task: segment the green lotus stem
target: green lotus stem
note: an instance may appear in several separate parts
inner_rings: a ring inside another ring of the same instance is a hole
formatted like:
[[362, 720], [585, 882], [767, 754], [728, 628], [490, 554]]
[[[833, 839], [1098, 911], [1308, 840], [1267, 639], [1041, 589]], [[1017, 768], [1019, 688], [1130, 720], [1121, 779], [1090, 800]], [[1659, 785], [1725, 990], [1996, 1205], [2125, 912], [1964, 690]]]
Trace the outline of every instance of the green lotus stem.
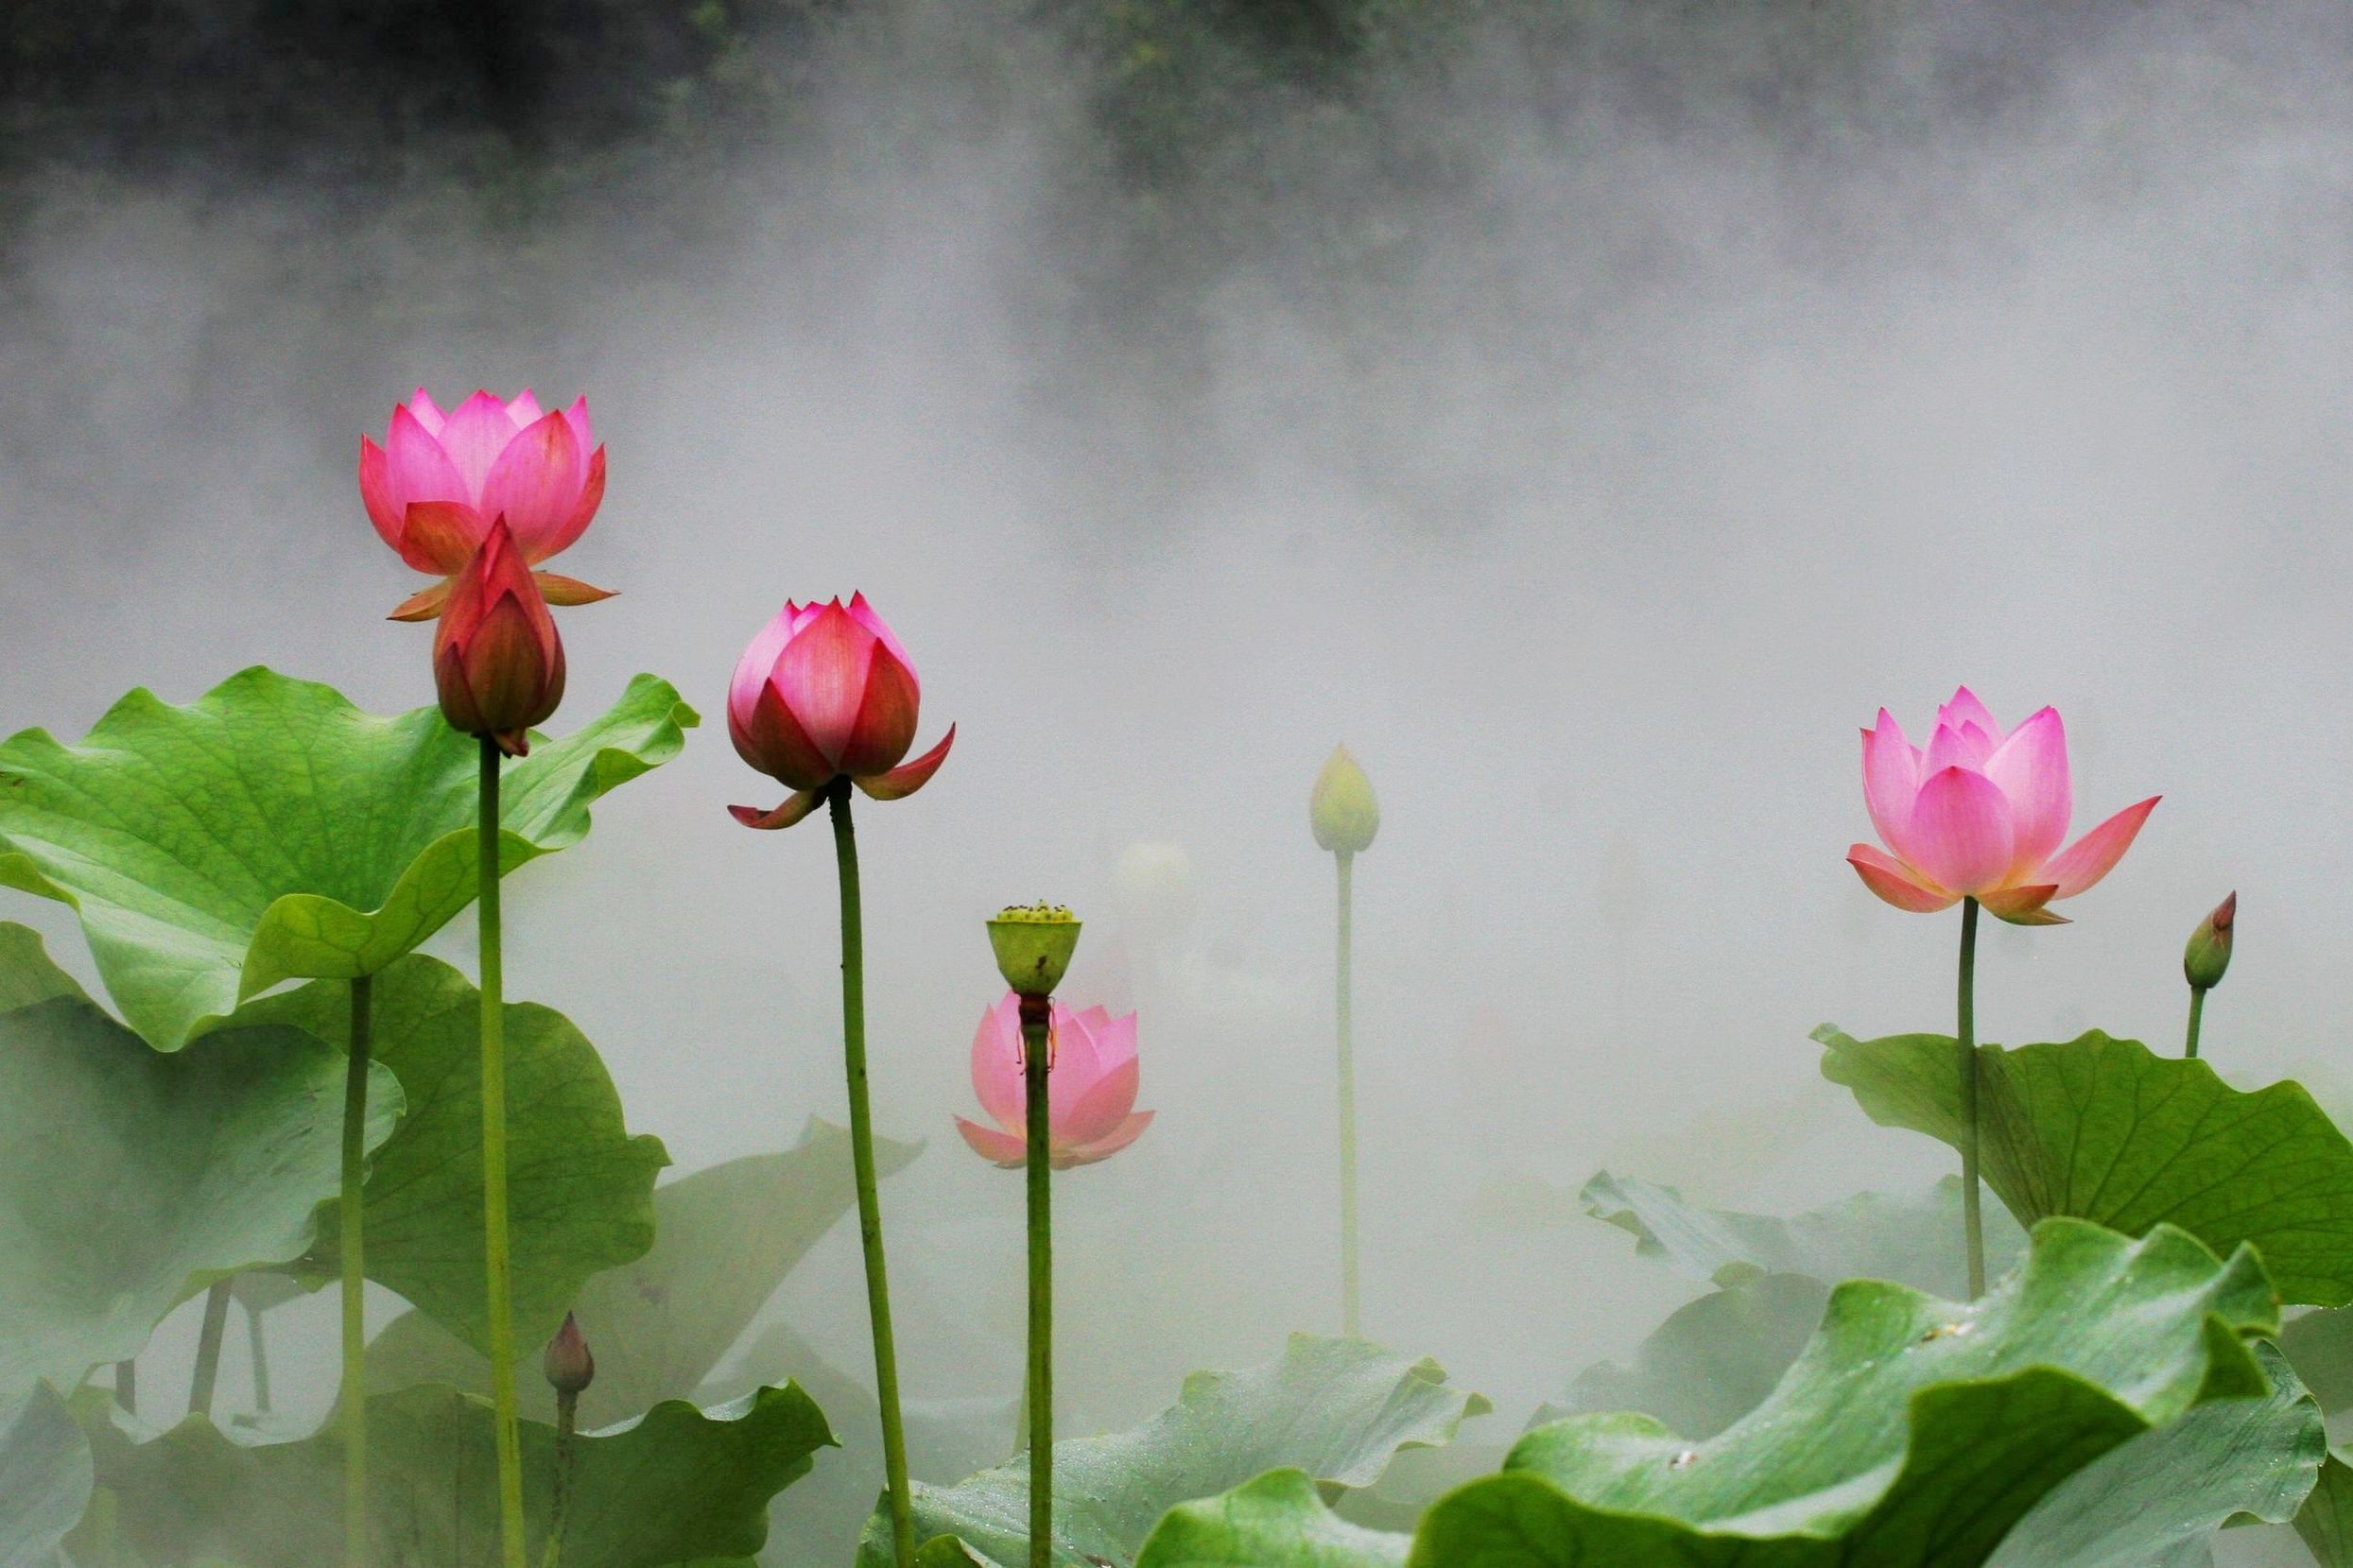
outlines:
[[1972, 1301], [1982, 1295], [1985, 1282], [1984, 1254], [1980, 1189], [1980, 1132], [1979, 1080], [1974, 1024], [1974, 964], [1980, 905], [1975, 897], [1964, 899], [1958, 974], [1957, 1033], [1961, 1108], [1962, 1193], [1968, 1290]]
[[1050, 1063], [1049, 1019], [1044, 998], [1033, 1010], [1024, 997], [1024, 1011], [1038, 1013], [1035, 1023], [1026, 1016], [1023, 1023], [1026, 1100], [1025, 1120], [1029, 1292], [1027, 1407], [1029, 1463], [1029, 1568], [1051, 1568], [1053, 1450], [1052, 1377], [1052, 1252], [1050, 1228], [1050, 1102], [1048, 1077]]
[[264, 1414], [272, 1413], [272, 1403], [270, 1382], [262, 1312], [249, 1306], [246, 1313], [249, 1334], [249, 1351], [256, 1410]]
[[1341, 1181], [1341, 1249], [1343, 1333], [1353, 1338], [1360, 1333], [1358, 1163], [1353, 1057], [1353, 989], [1352, 967], [1353, 925], [1353, 853], [1344, 850], [1337, 853], [1336, 1032]]
[[114, 1364], [114, 1391], [117, 1404], [128, 1413], [137, 1415], [136, 1358], [127, 1358]]
[[887, 1493], [897, 1568], [914, 1568], [915, 1542], [873, 1139], [866, 1050], [863, 990], [862, 918], [857, 855], [849, 798], [850, 783], [846, 777], [836, 779], [826, 791], [836, 845], [839, 896], [844, 1053], [854, 1164], [884, 1450]]
[[188, 1410], [191, 1415], [209, 1416], [214, 1403], [220, 1354], [225, 1333], [232, 1278], [227, 1276], [212, 1284], [207, 1292], [191, 1383]]
[[2193, 986], [2190, 990], [2190, 1002], [2188, 1019], [2185, 1056], [2189, 1059], [2198, 1059], [2203, 1008], [2208, 988]]
[[[372, 976], [363, 975], [351, 980], [349, 1035], [342, 1129], [339, 1212], [341, 1345], [340, 1418], [344, 1446], [346, 1568], [368, 1568], [367, 1433], [365, 1364], [363, 1200], [368, 1080], [372, 1044]], [[252, 1317], [257, 1392], [267, 1405], [265, 1374], [261, 1371], [259, 1318]]]
[[560, 1388], [557, 1393], [555, 1468], [547, 1540], [541, 1568], [559, 1568], [568, 1520], [567, 1516], [572, 1479], [576, 1462], [577, 1410], [579, 1391]]
[[509, 1231], [507, 1135], [500, 902], [499, 783], [502, 755], [494, 739], [480, 736], [478, 875], [481, 1083], [488, 1325], [500, 1502], [502, 1558], [505, 1568], [528, 1568], [518, 1427]]

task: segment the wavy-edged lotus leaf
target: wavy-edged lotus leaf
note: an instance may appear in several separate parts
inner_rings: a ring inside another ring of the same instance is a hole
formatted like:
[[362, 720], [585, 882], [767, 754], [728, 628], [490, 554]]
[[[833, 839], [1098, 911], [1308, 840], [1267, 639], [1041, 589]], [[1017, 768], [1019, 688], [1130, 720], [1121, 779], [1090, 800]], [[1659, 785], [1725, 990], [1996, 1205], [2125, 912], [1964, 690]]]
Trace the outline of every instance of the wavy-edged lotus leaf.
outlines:
[[[1146, 1425], [1130, 1431], [1064, 1440], [1055, 1444], [1055, 1568], [1092, 1568], [1096, 1560], [1130, 1561], [1161, 1516], [1179, 1502], [1216, 1494], [1271, 1469], [1298, 1469], [1333, 1487], [1361, 1487], [1375, 1480], [1399, 1448], [1449, 1442], [1462, 1421], [1489, 1410], [1483, 1397], [1446, 1385], [1442, 1369], [1359, 1340], [1294, 1335], [1280, 1360], [1241, 1372], [1202, 1371], [1187, 1376], [1180, 1401]], [[970, 1560], [986, 1568], [1024, 1568], [1029, 1561], [1027, 1459], [945, 1488], [913, 1487], [916, 1535], [926, 1543], [925, 1565]], [[858, 1557], [860, 1568], [886, 1568], [891, 1559], [888, 1521], [871, 1520]]]
[[2144, 1568], [2181, 1558], [2196, 1561], [2214, 1533], [2235, 1518], [2282, 1525], [2292, 1519], [2311, 1490], [2327, 1449], [2320, 1408], [2275, 1345], [2260, 1341], [2252, 1347], [2273, 1388], [2262, 1400], [2219, 1400], [2201, 1404], [2177, 1421], [2135, 1438], [2071, 1476], [2041, 1500], [2003, 1541], [1987, 1568]]
[[1639, 1345], [1630, 1367], [1603, 1361], [1580, 1373], [1557, 1399], [1537, 1410], [1532, 1425], [1573, 1414], [1631, 1411], [1652, 1416], [1688, 1438], [1710, 1438], [1758, 1406], [1808, 1344], [1829, 1299], [1830, 1285], [1798, 1274], [1769, 1274], [1742, 1279], [1685, 1304]]
[[87, 993], [79, 984], [49, 957], [41, 934], [17, 922], [0, 922], [0, 1014], [62, 996], [87, 1000]]
[[[136, 1355], [165, 1313], [213, 1278], [247, 1266], [281, 1263], [301, 1255], [313, 1239], [314, 1210], [338, 1191], [346, 1057], [303, 1031], [277, 1025], [225, 1028], [179, 1055], [160, 1055], [89, 1000], [61, 995], [0, 1016], [0, 1398], [21, 1390], [35, 1377], [73, 1389], [94, 1366]], [[401, 1090], [389, 1072], [372, 1067], [364, 1138], [369, 1148], [383, 1145], [401, 1111]]]
[[[579, 1285], [569, 1301], [597, 1362], [597, 1377], [580, 1400], [582, 1425], [609, 1424], [666, 1400], [694, 1397], [794, 1266], [856, 1201], [848, 1133], [835, 1125], [813, 1117], [794, 1148], [735, 1159], [664, 1184], [651, 1193], [652, 1247], [641, 1256], [614, 1264]], [[431, 1380], [483, 1393], [490, 1387], [487, 1360], [426, 1315], [413, 1312], [392, 1321], [370, 1347], [368, 1371], [371, 1388], [389, 1389]], [[875, 1153], [880, 1174], [893, 1174], [913, 1161], [921, 1146], [877, 1139]], [[526, 1411], [552, 1419], [553, 1395], [535, 1378], [521, 1392]]]
[[[820, 1410], [798, 1387], [766, 1388], [707, 1412], [677, 1401], [657, 1405], [633, 1423], [580, 1437], [562, 1559], [565, 1568], [647, 1568], [752, 1557], [764, 1542], [769, 1498], [806, 1473], [816, 1450], [834, 1441]], [[336, 1426], [296, 1442], [246, 1444], [199, 1416], [141, 1443], [109, 1423], [91, 1432], [99, 1484], [117, 1497], [119, 1527], [130, 1547], [158, 1568], [217, 1556], [257, 1568], [311, 1568], [342, 1560], [342, 1445]], [[450, 1568], [497, 1568], [500, 1538], [493, 1416], [488, 1402], [443, 1387], [420, 1387], [368, 1400], [371, 1561]], [[521, 1427], [530, 1561], [542, 1559], [553, 1477], [554, 1432], [534, 1421]]]
[[93, 1492], [94, 1469], [87, 1440], [64, 1403], [46, 1383], [36, 1383], [13, 1401], [0, 1406], [0, 1568], [61, 1568], [60, 1545], [81, 1518]]
[[1361, 1527], [1340, 1518], [1324, 1503], [1316, 1480], [1302, 1470], [1287, 1469], [1268, 1473], [1220, 1495], [1176, 1505], [1154, 1527], [1134, 1568], [1404, 1568], [1410, 1539], [1403, 1534]]
[[[1686, 1275], [1725, 1285], [1757, 1273], [1806, 1275], [1824, 1282], [1853, 1278], [1885, 1279], [1950, 1298], [1964, 1294], [1967, 1283], [1959, 1246], [1962, 1214], [1959, 1179], [1946, 1177], [1923, 1195], [1862, 1194], [1788, 1218], [1705, 1208], [1686, 1199], [1672, 1187], [1601, 1171], [1578, 1195], [1588, 1215], [1634, 1234], [1638, 1255], [1658, 1257]], [[1998, 1212], [1986, 1220], [1987, 1263], [1991, 1273], [2004, 1272], [2026, 1251], [2025, 1231]]]
[[[399, 1294], [460, 1339], [487, 1351], [487, 1312], [482, 1257], [483, 1180], [480, 1106], [479, 991], [458, 970], [427, 956], [409, 954], [372, 979], [372, 1057], [400, 1081], [408, 1112], [375, 1158], [363, 1198], [368, 1276]], [[628, 1133], [618, 1094], [595, 1047], [561, 1014], [534, 1003], [505, 1007], [513, 1318], [519, 1344], [534, 1345], [550, 1336], [593, 1274], [643, 1257], [655, 1239], [654, 1181], [668, 1159], [658, 1138]], [[351, 988], [343, 981], [322, 981], [247, 1005], [236, 1021], [291, 1026], [326, 1041], [348, 1042]], [[336, 1271], [341, 1227], [333, 1206], [320, 1215], [319, 1238], [296, 1272], [316, 1282]]]
[[[31, 729], [0, 743], [0, 882], [74, 906], [106, 989], [127, 1022], [159, 1049], [176, 1049], [230, 1016], [240, 1002], [292, 977], [351, 978], [381, 970], [425, 939], [473, 900], [476, 885], [478, 744], [450, 729], [434, 706], [389, 717], [363, 713], [332, 689], [257, 666], [236, 674], [187, 706], [167, 705], [142, 687], [116, 702], [76, 748]], [[675, 755], [697, 716], [666, 681], [639, 675], [607, 715], [507, 766], [501, 789], [501, 872], [582, 838], [597, 798]]]
[[[2135, 1235], [2163, 1222], [2189, 1231], [2221, 1253], [2245, 1243], [2258, 1248], [2286, 1302], [2331, 1306], [2353, 1303], [2353, 1146], [2299, 1084], [2282, 1081], [2250, 1093], [2230, 1087], [2202, 1060], [2158, 1056], [2142, 1043], [2091, 1031], [2070, 1042], [1978, 1049], [1982, 1173], [1986, 1181], [2020, 1222], [2031, 1226], [2052, 1215], [2084, 1218]], [[1822, 1072], [1851, 1090], [1872, 1120], [1956, 1143], [1961, 1127], [1957, 1042], [1949, 1036], [1904, 1035], [1861, 1042], [1825, 1025], [1813, 1037], [1826, 1047]]]
[[1979, 1301], [1960, 1306], [1894, 1284], [1856, 1280], [1835, 1288], [1817, 1335], [1763, 1405], [1713, 1439], [1686, 1440], [1646, 1416], [1569, 1417], [1523, 1437], [1499, 1474], [1460, 1488], [1429, 1510], [1409, 1559], [1418, 1568], [1555, 1568], [1616, 1561], [1731, 1568], [1976, 1568], [2041, 1497], [2102, 1455], [2215, 1399], [2267, 1397], [2270, 1387], [2244, 1336], [2276, 1332], [2276, 1301], [2258, 1260], [2243, 1248], [2224, 1263], [2189, 1233], [2162, 1226], [2138, 1242], [2080, 1220], [2053, 1219], [2037, 1228], [2022, 1267]]

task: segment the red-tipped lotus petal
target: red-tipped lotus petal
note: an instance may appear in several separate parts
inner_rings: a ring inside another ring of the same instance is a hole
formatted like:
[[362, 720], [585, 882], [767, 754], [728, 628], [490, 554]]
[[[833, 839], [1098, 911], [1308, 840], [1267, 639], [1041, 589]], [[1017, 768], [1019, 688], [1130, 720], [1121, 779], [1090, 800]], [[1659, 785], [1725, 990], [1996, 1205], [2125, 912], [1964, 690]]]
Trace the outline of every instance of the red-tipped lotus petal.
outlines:
[[863, 696], [853, 725], [837, 758], [839, 769], [855, 778], [877, 776], [888, 772], [904, 758], [914, 737], [918, 715], [919, 694], [913, 673], [877, 638], [871, 646]]
[[823, 793], [816, 790], [803, 790], [789, 797], [777, 807], [765, 811], [753, 807], [735, 805], [728, 808], [732, 816], [744, 826], [764, 830], [776, 830], [794, 825], [814, 811], [824, 800]]
[[839, 765], [863, 702], [870, 666], [879, 642], [836, 601], [820, 608], [816, 614], [797, 629], [778, 657], [767, 681], [835, 773], [843, 771]]
[[563, 607], [585, 605], [616, 596], [617, 591], [606, 590], [567, 576], [536, 570], [531, 575], [544, 601], [551, 606]]
[[444, 501], [411, 501], [407, 507], [404, 537], [406, 560], [423, 569], [452, 577], [464, 570], [489, 531], [486, 520], [467, 503]]
[[2043, 925], [2068, 923], [2066, 919], [2044, 907], [2057, 892], [2056, 884], [2047, 884], [2005, 888], [1981, 895], [1981, 903], [1987, 911], [2010, 923], [2020, 925]]
[[545, 415], [510, 438], [494, 460], [482, 486], [477, 509], [487, 516], [504, 517], [527, 560], [535, 563], [553, 555], [580, 500], [584, 470], [572, 427], [561, 414]]
[[553, 715], [563, 692], [565, 669], [561, 641], [510, 533], [503, 524], [495, 524], [463, 571], [458, 574], [439, 623], [434, 646], [434, 669], [442, 711], [448, 722], [462, 732], [493, 736], [509, 754], [521, 755], [528, 748], [528, 730]]
[[2091, 830], [2041, 869], [2044, 878], [2056, 884], [2055, 898], [2069, 898], [2096, 885], [2121, 859], [2161, 797], [2153, 797], [2121, 810]]
[[764, 686], [737, 742], [740, 756], [780, 782], [795, 789], [820, 789], [838, 775], [832, 759], [807, 735], [781, 693], [772, 685]]
[[874, 800], [886, 801], [903, 799], [922, 788], [930, 779], [946, 758], [956, 737], [956, 728], [952, 724], [941, 742], [921, 757], [876, 777], [853, 779], [858, 788]]
[[1866, 844], [1851, 845], [1848, 859], [1868, 888], [1885, 902], [1910, 912], [1935, 912], [1957, 903], [1960, 895], [1944, 892], [1918, 882], [1912, 872], [1894, 857]]
[[410, 623], [431, 621], [440, 615], [452, 591], [453, 583], [445, 578], [407, 598], [387, 616], [389, 620]]
[[2014, 841], [2008, 802], [1999, 788], [1982, 775], [1954, 764], [1929, 775], [1915, 801], [1910, 826], [1912, 864], [1934, 884], [1968, 895], [1999, 887], [2012, 861]]

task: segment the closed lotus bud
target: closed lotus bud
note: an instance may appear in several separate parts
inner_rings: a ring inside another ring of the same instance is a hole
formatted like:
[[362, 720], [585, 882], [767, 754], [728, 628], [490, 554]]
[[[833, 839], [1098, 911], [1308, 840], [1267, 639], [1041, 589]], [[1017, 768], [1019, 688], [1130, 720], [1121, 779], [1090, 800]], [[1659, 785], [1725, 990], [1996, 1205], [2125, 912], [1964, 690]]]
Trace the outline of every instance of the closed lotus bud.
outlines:
[[595, 1376], [595, 1360], [572, 1313], [567, 1313], [561, 1329], [545, 1349], [543, 1358], [543, 1371], [547, 1382], [559, 1394], [576, 1396], [589, 1387]]
[[2203, 991], [2218, 985], [2223, 977], [2231, 958], [2235, 921], [2236, 898], [2235, 890], [2200, 923], [2187, 944], [2184, 956], [2184, 973], [2190, 987]]
[[551, 615], [508, 527], [499, 520], [458, 575], [438, 623], [434, 650], [434, 669], [441, 711], [451, 726], [465, 733], [491, 736], [507, 754], [519, 757], [528, 751], [528, 730], [552, 716], [563, 696], [565, 659]]
[[1009, 906], [988, 922], [988, 933], [1001, 975], [1014, 993], [1027, 997], [1048, 997], [1060, 983], [1073, 956], [1082, 923], [1066, 907], [1041, 903], [1029, 906]]
[[1326, 852], [1350, 854], [1363, 851], [1374, 842], [1379, 824], [1378, 805], [1368, 777], [1343, 744], [1336, 749], [1319, 774], [1311, 793], [1310, 820], [1316, 843]]

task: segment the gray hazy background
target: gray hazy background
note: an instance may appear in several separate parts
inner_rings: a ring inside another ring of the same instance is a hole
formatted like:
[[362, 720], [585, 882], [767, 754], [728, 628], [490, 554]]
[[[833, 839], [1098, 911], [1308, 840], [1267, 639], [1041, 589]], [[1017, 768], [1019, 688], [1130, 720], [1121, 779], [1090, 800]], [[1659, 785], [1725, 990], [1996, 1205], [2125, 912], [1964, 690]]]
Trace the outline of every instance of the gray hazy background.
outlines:
[[[2223, 892], [2241, 892], [2241, 955], [2208, 1016], [2206, 1054], [2243, 1084], [2292, 1074], [2344, 1104], [2353, 847], [2339, 830], [2350, 767], [2346, 402], [2353, 389], [2353, 25], [2322, 6], [2106, 8], [2096, 36], [1961, 3], [1922, 9], [1809, 71], [1769, 55], [1788, 38], [1718, 20], [1634, 25], [1600, 63], [1477, 16], [1350, 82], [1342, 113], [1304, 92], [1231, 109], [1233, 158], [1169, 200], [1139, 196], [1086, 112], [1102, 68], [1010, 9], [909, 4], [801, 43], [796, 113], [676, 175], [699, 221], [645, 208], [664, 170], [531, 182], [463, 176], [406, 152], [355, 187], [333, 171], [160, 173], [70, 160], [18, 179], [0, 256], [0, 725], [76, 736], [133, 684], [182, 701], [251, 662], [326, 681], [380, 711], [431, 701], [427, 630], [379, 619], [414, 581], [369, 528], [353, 482], [357, 443], [412, 387], [588, 395], [612, 462], [608, 501], [563, 567], [624, 594], [562, 615], [575, 724], [644, 668], [672, 679], [706, 715], [683, 759], [605, 801], [590, 841], [511, 883], [510, 990], [568, 1012], [683, 1170], [790, 1141], [807, 1113], [840, 1116], [833, 864], [822, 824], [754, 836], [721, 809], [781, 796], [732, 754], [720, 704], [736, 652], [784, 598], [866, 592], [919, 662], [926, 746], [953, 719], [960, 738], [935, 784], [907, 803], [861, 806], [879, 1128], [931, 1147], [884, 1196], [914, 1394], [1012, 1397], [1019, 1383], [1019, 1187], [956, 1139], [971, 1027], [997, 988], [978, 922], [1010, 900], [1067, 901], [1089, 922], [1068, 997], [1142, 1008], [1144, 1139], [1058, 1186], [1068, 1428], [1132, 1423], [1168, 1401], [1185, 1369], [1270, 1358], [1287, 1328], [1336, 1328], [1328, 861], [1306, 835], [1307, 785], [1343, 739], [1379, 787], [1384, 826], [1358, 870], [1368, 1332], [1497, 1398], [1496, 1442], [1588, 1361], [1629, 1350], [1687, 1291], [1597, 1222], [1541, 1217], [1604, 1165], [1773, 1212], [1933, 1179], [1944, 1150], [1871, 1126], [1817, 1071], [1808, 1028], [1948, 1028], [1957, 918], [1901, 915], [1868, 896], [1842, 857], [1865, 837], [1856, 732], [1885, 703], [1918, 735], [1959, 681], [2011, 723], [2049, 701], [2068, 720], [2082, 827], [2151, 792], [2166, 796], [2132, 854], [2054, 930], [1992, 929], [1980, 963], [1981, 1031], [2011, 1042], [2101, 1027], [2171, 1045], [2183, 1025], [2180, 941]], [[854, 1241], [832, 1235], [776, 1306], [843, 1368], [865, 1361]], [[1190, 890], [1155, 892], [1116, 873], [1134, 842], [1181, 845]], [[82, 966], [64, 911], [21, 898], [6, 907]], [[435, 948], [472, 969], [465, 921]]]

